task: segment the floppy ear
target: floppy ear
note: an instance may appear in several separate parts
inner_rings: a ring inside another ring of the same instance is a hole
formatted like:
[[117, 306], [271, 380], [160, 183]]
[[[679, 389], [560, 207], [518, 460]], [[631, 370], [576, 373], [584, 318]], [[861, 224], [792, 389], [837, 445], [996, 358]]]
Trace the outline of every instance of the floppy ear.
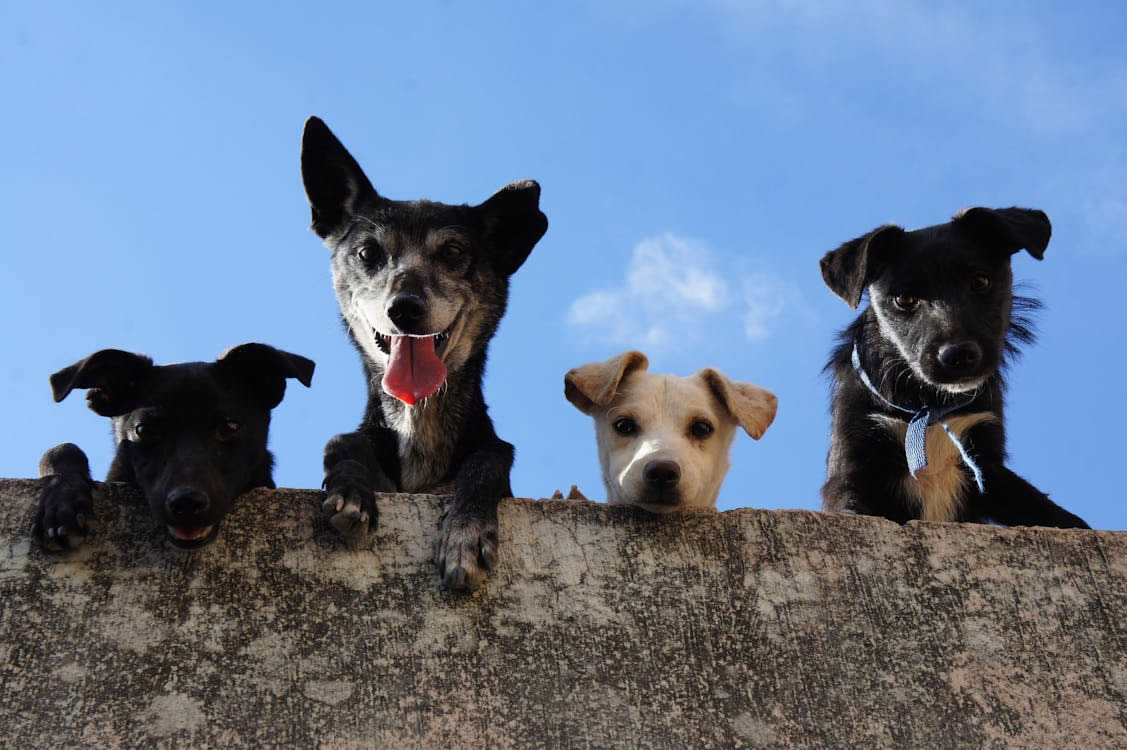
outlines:
[[89, 407], [98, 414], [109, 417], [118, 416], [132, 410], [140, 384], [154, 366], [151, 359], [141, 355], [114, 349], [106, 349], [95, 353], [80, 361], [51, 375], [50, 379], [54, 400], [60, 403], [74, 388], [90, 389], [87, 398]]
[[859, 305], [864, 290], [873, 277], [879, 262], [879, 256], [887, 248], [904, 236], [904, 229], [894, 225], [884, 225], [867, 234], [845, 243], [835, 250], [828, 253], [819, 261], [824, 280], [828, 287], [854, 309]]
[[272, 409], [283, 399], [287, 378], [297, 378], [306, 388], [310, 386], [315, 366], [314, 362], [302, 356], [279, 350], [267, 345], [258, 343], [247, 343], [230, 348], [218, 357], [217, 366], [251, 391], [259, 396], [266, 407]]
[[777, 409], [777, 397], [770, 391], [749, 383], [729, 380], [725, 375], [711, 368], [706, 368], [697, 374], [702, 377], [717, 400], [732, 414], [743, 429], [754, 439], [759, 440], [774, 420]]
[[586, 364], [571, 370], [565, 375], [565, 398], [583, 412], [589, 415], [612, 402], [623, 379], [635, 371], [645, 371], [648, 366], [648, 359], [640, 352], [631, 350], [605, 361]]
[[1017, 208], [991, 209], [972, 206], [955, 215], [953, 223], [1012, 255], [1022, 249], [1027, 250], [1035, 259], [1042, 260], [1051, 236], [1051, 224], [1046, 214], [1041, 210]]
[[364, 200], [379, 200], [378, 195], [356, 161], [320, 118], [313, 116], [306, 121], [303, 134], [301, 156], [302, 176], [312, 215], [312, 228], [322, 239], [342, 229], [346, 221]]
[[504, 187], [486, 201], [475, 208], [482, 215], [486, 234], [496, 253], [495, 260], [498, 269], [507, 276], [513, 274], [523, 263], [535, 245], [547, 230], [547, 218], [539, 209], [540, 186], [532, 179], [512, 183]]

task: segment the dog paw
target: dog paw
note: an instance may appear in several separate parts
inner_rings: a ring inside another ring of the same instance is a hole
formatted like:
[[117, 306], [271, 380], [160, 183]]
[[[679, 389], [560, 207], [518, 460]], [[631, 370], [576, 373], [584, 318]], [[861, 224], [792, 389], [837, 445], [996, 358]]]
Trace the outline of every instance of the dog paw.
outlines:
[[449, 511], [443, 520], [436, 551], [436, 562], [445, 587], [455, 590], [472, 590], [481, 585], [499, 557], [498, 526], [496, 519], [483, 519], [466, 517]]
[[353, 479], [345, 482], [330, 482], [326, 488], [325, 502], [321, 503], [321, 509], [329, 518], [329, 523], [349, 544], [361, 544], [379, 523], [380, 513], [375, 507], [375, 495], [365, 484]]
[[330, 525], [347, 541], [354, 544], [365, 541], [370, 531], [378, 526], [378, 512], [376, 508], [373, 494], [365, 489], [353, 487], [329, 489], [325, 500], [322, 504], [322, 510], [329, 518]]
[[94, 518], [91, 483], [86, 477], [64, 474], [46, 476], [40, 494], [40, 502], [32, 532], [47, 551], [55, 552], [78, 548], [83, 543], [89, 532], [89, 521]]

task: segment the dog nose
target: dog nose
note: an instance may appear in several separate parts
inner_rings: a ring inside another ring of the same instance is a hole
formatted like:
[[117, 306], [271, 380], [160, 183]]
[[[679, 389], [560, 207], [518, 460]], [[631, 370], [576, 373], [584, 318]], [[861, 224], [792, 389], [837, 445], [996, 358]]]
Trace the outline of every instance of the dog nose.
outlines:
[[207, 493], [200, 489], [191, 487], [173, 489], [167, 497], [165, 505], [167, 511], [172, 518], [186, 518], [200, 515], [208, 509], [210, 504]]
[[676, 462], [668, 460], [656, 460], [647, 463], [643, 469], [643, 477], [646, 482], [652, 485], [663, 486], [673, 486], [678, 482], [681, 476], [681, 471], [679, 466]]
[[390, 302], [387, 312], [389, 318], [397, 327], [406, 332], [413, 332], [422, 323], [427, 311], [424, 299], [416, 294], [405, 293], [396, 295]]
[[938, 354], [939, 363], [946, 369], [953, 372], [963, 372], [973, 370], [980, 362], [982, 358], [982, 351], [980, 346], [972, 340], [963, 340], [946, 344], [940, 347]]

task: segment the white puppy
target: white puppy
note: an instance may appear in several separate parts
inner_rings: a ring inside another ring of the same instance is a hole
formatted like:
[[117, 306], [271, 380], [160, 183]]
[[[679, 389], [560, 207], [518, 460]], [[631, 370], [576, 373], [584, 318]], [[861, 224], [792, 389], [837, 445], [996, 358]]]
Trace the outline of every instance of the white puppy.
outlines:
[[565, 377], [565, 397], [582, 412], [594, 417], [599, 457], [610, 503], [633, 504], [655, 513], [714, 507], [718, 492], [729, 466], [728, 452], [738, 424], [755, 440], [761, 437], [774, 419], [778, 401], [771, 392], [749, 383], [735, 382], [709, 367], [690, 377], [648, 374], [646, 355], [630, 350], [607, 361], [587, 364], [569, 371]]

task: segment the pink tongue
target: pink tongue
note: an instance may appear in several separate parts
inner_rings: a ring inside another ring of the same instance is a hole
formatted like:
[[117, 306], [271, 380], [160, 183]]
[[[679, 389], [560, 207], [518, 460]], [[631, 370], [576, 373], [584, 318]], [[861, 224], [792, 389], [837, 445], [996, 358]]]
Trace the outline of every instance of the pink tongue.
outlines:
[[383, 389], [389, 394], [410, 405], [437, 392], [446, 378], [446, 369], [442, 361], [436, 356], [434, 348], [434, 337], [390, 336], [390, 359], [382, 381]]

